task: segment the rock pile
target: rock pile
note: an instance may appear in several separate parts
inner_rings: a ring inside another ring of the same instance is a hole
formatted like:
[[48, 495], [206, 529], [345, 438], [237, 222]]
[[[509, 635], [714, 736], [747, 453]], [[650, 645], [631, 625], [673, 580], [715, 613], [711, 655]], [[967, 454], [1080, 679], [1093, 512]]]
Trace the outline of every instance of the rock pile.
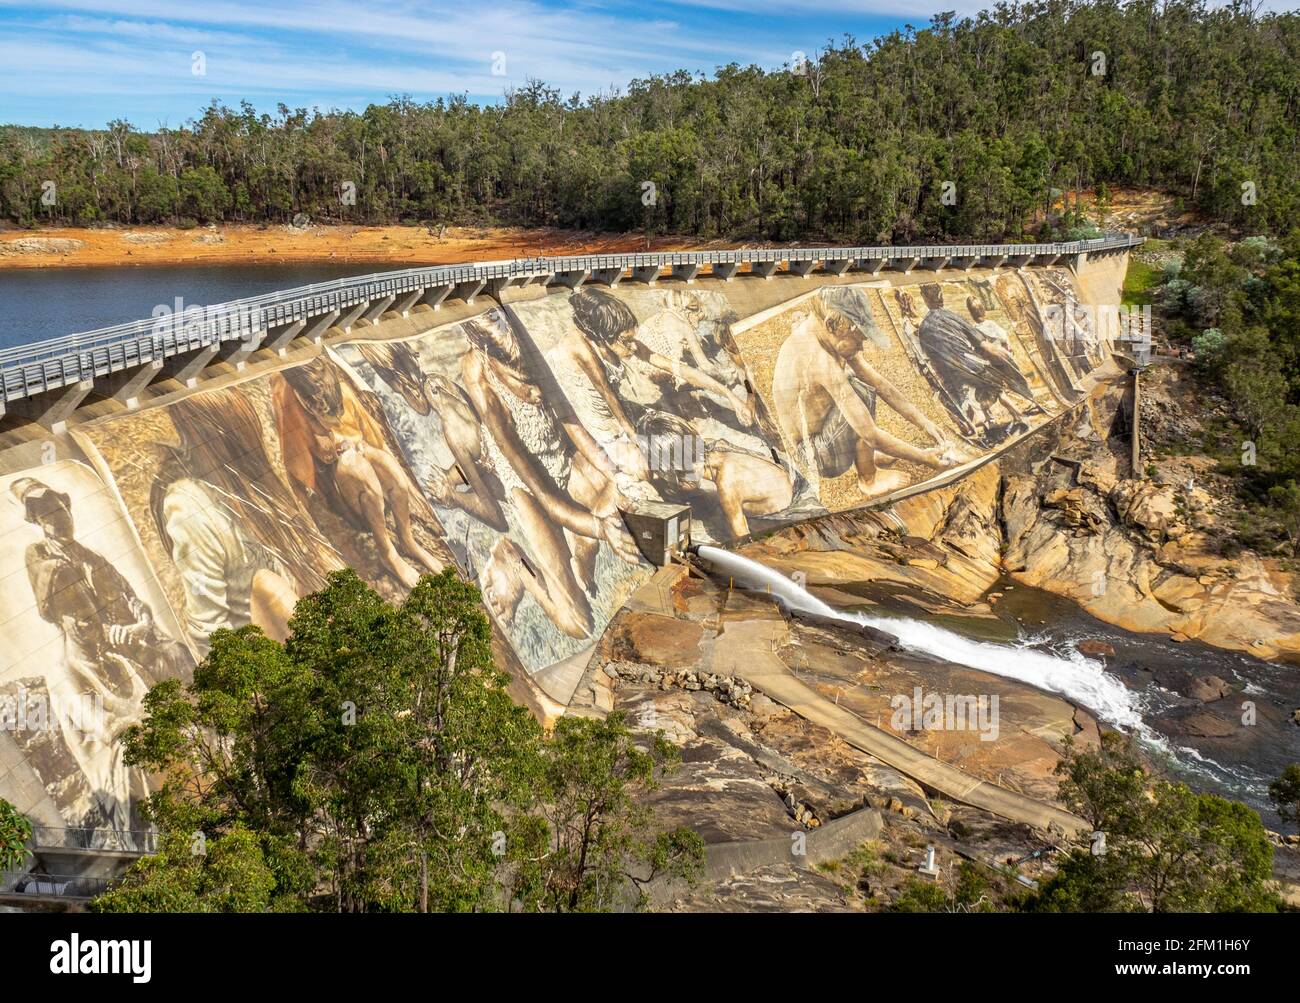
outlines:
[[712, 694], [721, 702], [740, 709], [748, 709], [753, 695], [753, 687], [744, 680], [725, 675], [687, 668], [679, 669], [664, 668], [641, 663], [613, 661], [602, 667], [608, 676], [644, 686], [656, 686], [660, 689], [680, 688], [689, 691], [704, 691]]

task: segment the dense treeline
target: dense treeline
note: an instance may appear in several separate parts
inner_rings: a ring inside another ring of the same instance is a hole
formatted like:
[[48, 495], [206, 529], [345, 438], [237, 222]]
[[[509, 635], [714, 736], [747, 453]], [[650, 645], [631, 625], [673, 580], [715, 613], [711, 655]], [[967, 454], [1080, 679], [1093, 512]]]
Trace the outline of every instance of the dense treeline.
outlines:
[[1161, 274], [1150, 290], [1160, 325], [1172, 342], [1193, 348], [1197, 371], [1208, 389], [1226, 402], [1234, 423], [1228, 428], [1204, 421], [1201, 442], [1178, 443], [1180, 448], [1214, 455], [1221, 461], [1217, 472], [1231, 476], [1242, 506], [1236, 518], [1234, 543], [1271, 553], [1287, 552], [1300, 558], [1300, 430], [1300, 228], [1275, 241], [1258, 235], [1233, 244], [1207, 232], [1165, 260]]
[[[1165, 188], [1216, 219], [1259, 231], [1283, 229], [1300, 207], [1300, 14], [1258, 16], [1248, 3], [1214, 10], [1199, 0], [1082, 3], [1050, 0], [1018, 6], [1002, 5], [968, 20], [939, 14], [927, 29], [892, 33], [863, 46], [847, 38], [802, 66], [771, 73], [730, 64], [708, 80], [684, 72], [633, 82], [626, 94], [567, 100], [540, 82], [514, 89], [500, 105], [478, 106], [460, 97], [422, 104], [403, 96], [357, 113], [279, 109], [275, 116], [214, 104], [187, 127], [143, 133], [121, 120], [100, 131], [0, 129], [0, 213], [16, 221], [154, 223], [173, 220], [286, 221], [301, 212], [321, 221], [499, 223], [754, 237], [881, 241], [954, 237], [1001, 238], [1040, 229], [1054, 199], [1099, 184]], [[944, 182], [955, 184], [956, 204], [944, 203]]]

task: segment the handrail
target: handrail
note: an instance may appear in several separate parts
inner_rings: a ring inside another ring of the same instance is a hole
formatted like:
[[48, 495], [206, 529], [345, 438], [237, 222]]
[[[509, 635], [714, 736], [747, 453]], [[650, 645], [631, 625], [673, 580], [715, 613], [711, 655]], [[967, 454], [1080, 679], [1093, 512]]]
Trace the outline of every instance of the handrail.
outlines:
[[837, 261], [869, 261], [947, 258], [977, 259], [995, 256], [1061, 256], [1136, 246], [1145, 239], [1124, 233], [1061, 243], [767, 248], [701, 251], [606, 253], [547, 258], [542, 257], [410, 268], [331, 280], [177, 312], [162, 304], [153, 317], [0, 350], [0, 400], [27, 394], [25, 368], [78, 357], [78, 370], [93, 371], [97, 365], [130, 364], [132, 359], [112, 359], [104, 353], [119, 349], [132, 352], [135, 361], [154, 359], [221, 341], [243, 340], [280, 325], [391, 294], [395, 296], [419, 290], [495, 280], [548, 279], [561, 274], [686, 265]]
[[157, 850], [157, 832], [151, 829], [137, 830], [126, 830], [110, 828], [64, 827], [33, 825], [31, 843], [36, 850], [83, 849], [149, 853]]
[[49, 898], [91, 899], [103, 894], [111, 888], [116, 879], [108, 877], [77, 874], [58, 874], [31, 872], [8, 871], [0, 873], [0, 895], [12, 900], [14, 896], [41, 896]]

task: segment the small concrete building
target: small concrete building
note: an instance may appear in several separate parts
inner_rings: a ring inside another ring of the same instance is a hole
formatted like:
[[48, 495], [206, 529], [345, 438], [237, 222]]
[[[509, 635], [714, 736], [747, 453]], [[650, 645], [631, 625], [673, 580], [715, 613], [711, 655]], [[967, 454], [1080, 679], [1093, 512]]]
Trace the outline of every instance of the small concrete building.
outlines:
[[649, 501], [641, 501], [622, 512], [625, 524], [645, 558], [656, 566], [663, 566], [669, 563], [674, 556], [680, 556], [690, 545], [691, 513], [689, 505]]

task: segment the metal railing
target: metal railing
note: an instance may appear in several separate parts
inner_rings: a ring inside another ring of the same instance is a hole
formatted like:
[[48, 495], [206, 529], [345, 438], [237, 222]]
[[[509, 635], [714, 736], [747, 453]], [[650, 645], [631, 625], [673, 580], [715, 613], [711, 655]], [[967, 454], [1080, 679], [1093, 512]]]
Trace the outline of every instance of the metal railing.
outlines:
[[1057, 243], [784, 248], [601, 254], [548, 258], [544, 257], [414, 268], [338, 279], [178, 312], [163, 307], [159, 316], [0, 350], [0, 403], [226, 341], [245, 341], [270, 330], [392, 296], [469, 284], [477, 287], [500, 279], [509, 282], [544, 280], [580, 272], [595, 273], [692, 265], [825, 262], [920, 261], [930, 260], [1057, 257], [1130, 248], [1143, 242], [1143, 238], [1122, 233], [1088, 240]]
[[33, 825], [30, 843], [36, 851], [80, 850], [97, 851], [117, 851], [131, 853], [153, 853], [157, 851], [158, 833], [154, 830], [126, 830], [109, 828], [61, 827]]
[[56, 874], [29, 872], [18, 873], [10, 871], [0, 874], [0, 895], [11, 898], [15, 896], [35, 896], [81, 900], [95, 898], [108, 890], [115, 882], [116, 878], [70, 874]]

